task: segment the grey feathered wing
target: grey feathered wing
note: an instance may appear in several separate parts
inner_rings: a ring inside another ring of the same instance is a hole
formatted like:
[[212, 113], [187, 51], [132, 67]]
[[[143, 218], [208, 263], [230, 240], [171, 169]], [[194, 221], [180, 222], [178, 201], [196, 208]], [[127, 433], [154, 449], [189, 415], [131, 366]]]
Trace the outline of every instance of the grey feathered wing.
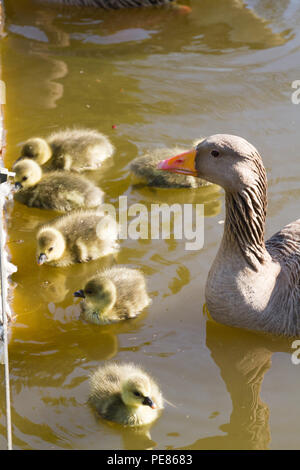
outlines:
[[[287, 271], [286, 273], [290, 276], [290, 284], [299, 288], [299, 295], [300, 293], [300, 219], [299, 219], [291, 223], [275, 234], [266, 242], [266, 247], [272, 258], [280, 263]], [[299, 301], [300, 303], [300, 296]], [[300, 304], [299, 309], [300, 311]]]

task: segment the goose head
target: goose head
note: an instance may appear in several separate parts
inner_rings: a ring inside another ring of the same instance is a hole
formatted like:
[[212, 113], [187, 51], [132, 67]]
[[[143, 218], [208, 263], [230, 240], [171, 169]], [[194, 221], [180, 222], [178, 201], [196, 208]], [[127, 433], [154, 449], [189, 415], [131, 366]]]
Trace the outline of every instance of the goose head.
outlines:
[[31, 187], [38, 183], [42, 177], [42, 171], [39, 165], [35, 161], [26, 158], [21, 160], [14, 165], [13, 169], [15, 173], [14, 181], [15, 183], [15, 187], [17, 190], [22, 188], [26, 189]]
[[83, 309], [83, 315], [86, 320], [98, 324], [102, 323], [100, 316], [105, 312], [110, 310], [114, 305], [116, 301], [117, 297], [117, 293], [115, 284], [109, 279], [102, 279], [94, 278], [88, 281], [83, 290], [79, 290], [73, 293], [75, 297], [80, 297], [84, 299], [88, 307], [87, 309]]
[[122, 383], [122, 387], [121, 394], [123, 402], [128, 406], [133, 407], [147, 406], [153, 409], [157, 408], [157, 406], [154, 402], [151, 397], [151, 386], [150, 382], [148, 378], [144, 376], [132, 376]]
[[39, 138], [32, 138], [27, 141], [22, 148], [21, 153], [21, 158], [26, 157], [24, 158], [29, 158], [35, 160], [38, 164], [42, 165], [48, 161], [51, 157], [52, 153], [50, 147], [45, 139]]
[[39, 265], [49, 262], [57, 260], [62, 256], [65, 250], [65, 240], [62, 234], [56, 229], [52, 227], [47, 228], [43, 229], [37, 234], [37, 261]]
[[253, 145], [241, 137], [232, 135], [222, 134], [217, 134], [208, 137], [199, 142], [193, 149], [189, 151], [160, 162], [158, 166], [159, 169], [181, 174], [190, 175], [201, 178], [221, 186], [227, 191], [232, 192], [241, 192], [245, 188], [250, 187], [257, 182], [264, 171], [260, 155]]

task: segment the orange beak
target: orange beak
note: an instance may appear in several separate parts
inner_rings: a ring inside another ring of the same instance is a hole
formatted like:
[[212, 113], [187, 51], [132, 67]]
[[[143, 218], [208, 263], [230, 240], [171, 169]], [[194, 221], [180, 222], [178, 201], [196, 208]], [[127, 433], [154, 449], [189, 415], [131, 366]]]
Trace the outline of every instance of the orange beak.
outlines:
[[191, 150], [165, 160], [159, 162], [157, 168], [163, 170], [175, 173], [189, 175], [196, 177], [199, 176], [195, 167], [196, 149]]

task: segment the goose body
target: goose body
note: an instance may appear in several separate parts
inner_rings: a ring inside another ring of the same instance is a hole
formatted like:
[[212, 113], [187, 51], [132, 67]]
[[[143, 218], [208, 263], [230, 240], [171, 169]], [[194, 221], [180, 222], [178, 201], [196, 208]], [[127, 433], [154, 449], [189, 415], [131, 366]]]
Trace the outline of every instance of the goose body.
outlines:
[[14, 195], [14, 199], [30, 207], [60, 211], [65, 212], [82, 208], [94, 208], [102, 204], [104, 194], [102, 190], [94, 185], [94, 184], [82, 176], [59, 171], [43, 174], [39, 165], [34, 161], [30, 159], [22, 159], [14, 165], [15, 177], [15, 185], [18, 190]]
[[136, 317], [145, 308], [149, 305], [150, 299], [147, 293], [145, 279], [143, 275], [139, 270], [120, 266], [116, 266], [99, 273], [87, 282], [83, 290], [75, 291], [74, 296], [84, 298], [81, 304], [82, 312], [82, 316], [86, 321], [97, 324], [106, 324]]
[[86, 6], [97, 7], [107, 9], [135, 8], [137, 7], [162, 6], [173, 2], [176, 0], [39, 0], [40, 2], [57, 4], [69, 6]]
[[37, 137], [32, 138], [25, 142], [21, 150], [21, 155], [19, 159], [26, 158], [31, 158], [39, 164], [43, 166], [43, 171], [63, 170], [79, 172], [86, 170], [95, 170], [99, 168], [104, 160], [112, 156], [114, 148], [108, 138], [103, 134], [95, 130], [89, 129], [66, 129], [51, 134], [48, 138], [44, 139]]
[[300, 336], [300, 219], [288, 225], [265, 242], [265, 225], [267, 201], [267, 182], [265, 169], [261, 157], [255, 147], [241, 137], [223, 134], [208, 137], [184, 157], [174, 157], [159, 164], [159, 169], [189, 173], [217, 184], [225, 188], [226, 215], [223, 238], [219, 250], [208, 275], [205, 294], [208, 310], [216, 321], [229, 325], [279, 335]]
[[177, 154], [183, 153], [187, 150], [179, 147], [172, 148], [163, 148], [151, 150], [144, 155], [133, 160], [130, 165], [130, 170], [134, 178], [134, 182], [156, 187], [165, 188], [198, 188], [202, 186], [207, 186], [209, 183], [193, 176], [173, 173], [162, 172], [157, 167], [158, 162]]
[[65, 266], [76, 263], [80, 263], [89, 261], [114, 253], [118, 250], [117, 238], [118, 234], [117, 224], [112, 217], [103, 214], [101, 210], [91, 210], [87, 211], [77, 211], [57, 218], [41, 227], [37, 234], [37, 252], [38, 264], [42, 264], [46, 263], [55, 266]]
[[156, 383], [144, 370], [132, 363], [110, 363], [101, 367], [91, 376], [90, 383], [90, 391], [89, 402], [96, 410], [102, 418], [129, 426], [140, 426], [149, 424], [158, 418], [160, 410], [163, 408], [163, 398], [158, 386]]

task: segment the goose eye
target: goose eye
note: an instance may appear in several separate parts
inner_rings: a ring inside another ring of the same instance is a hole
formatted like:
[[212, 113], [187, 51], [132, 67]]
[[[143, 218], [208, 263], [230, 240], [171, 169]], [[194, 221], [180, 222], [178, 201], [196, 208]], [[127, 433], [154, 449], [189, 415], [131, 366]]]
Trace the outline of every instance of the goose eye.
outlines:
[[213, 157], [217, 157], [221, 154], [216, 150], [212, 150], [211, 153], [211, 154]]
[[141, 394], [137, 391], [135, 391], [134, 394], [135, 396], [140, 397], [141, 397]]
[[24, 176], [22, 179], [22, 181], [25, 181], [29, 178], [25, 176]]

